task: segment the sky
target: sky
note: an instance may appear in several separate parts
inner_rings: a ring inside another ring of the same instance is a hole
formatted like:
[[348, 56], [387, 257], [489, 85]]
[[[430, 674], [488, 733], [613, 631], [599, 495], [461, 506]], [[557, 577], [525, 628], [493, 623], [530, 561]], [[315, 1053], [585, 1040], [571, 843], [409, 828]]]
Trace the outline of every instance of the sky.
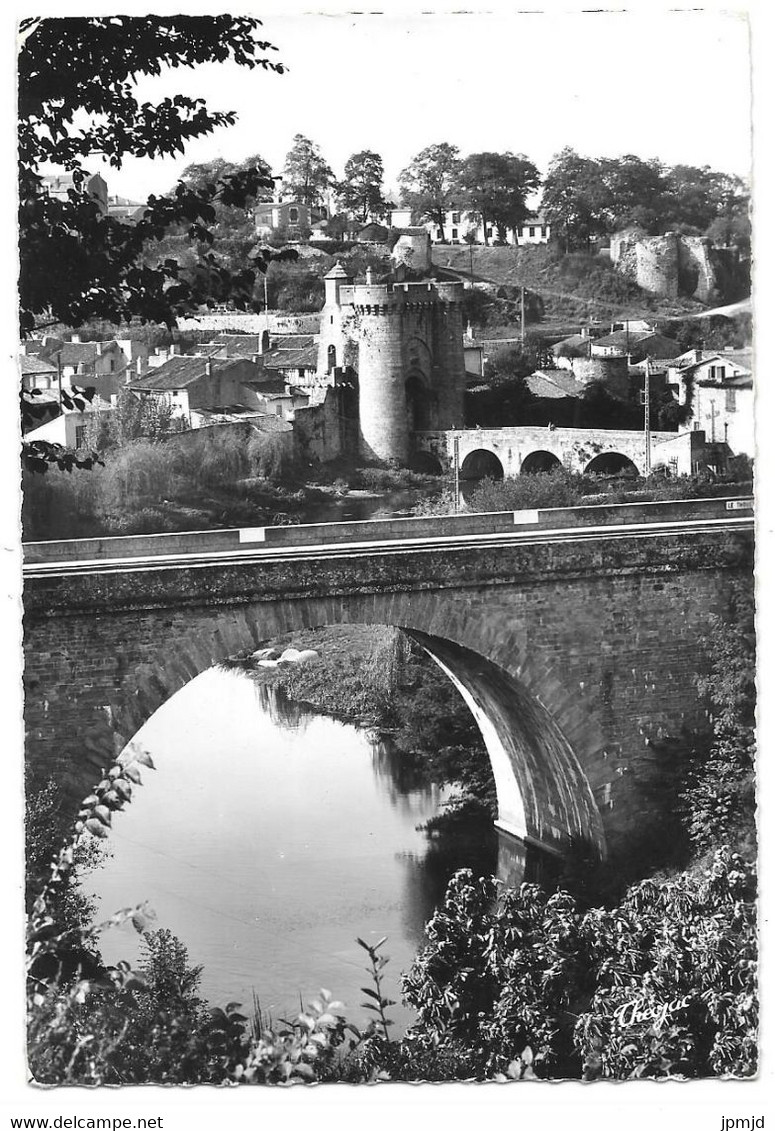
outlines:
[[464, 154], [485, 150], [523, 152], [545, 173], [552, 155], [568, 145], [589, 156], [617, 156], [627, 152], [748, 176], [750, 169], [750, 89], [747, 21], [743, 15], [706, 10], [663, 12], [418, 13], [348, 14], [261, 12], [263, 35], [279, 49], [270, 55], [288, 68], [284, 75], [217, 63], [141, 81], [137, 94], [144, 100], [180, 92], [204, 97], [211, 108], [237, 111], [238, 122], [190, 145], [179, 159], [127, 161], [122, 170], [104, 169], [110, 193], [144, 201], [149, 192], [168, 191], [187, 164], [221, 158], [237, 161], [258, 152], [279, 174], [295, 134], [301, 133], [315, 141], [338, 177], [349, 155], [364, 149], [376, 150], [384, 159], [386, 189], [393, 191], [402, 168], [426, 145], [448, 140]]

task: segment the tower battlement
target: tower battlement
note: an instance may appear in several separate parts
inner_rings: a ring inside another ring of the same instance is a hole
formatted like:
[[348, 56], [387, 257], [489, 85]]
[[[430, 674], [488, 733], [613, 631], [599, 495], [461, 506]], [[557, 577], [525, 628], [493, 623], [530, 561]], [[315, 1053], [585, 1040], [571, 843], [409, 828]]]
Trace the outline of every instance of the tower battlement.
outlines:
[[340, 286], [338, 291], [339, 305], [360, 308], [379, 308], [396, 309], [400, 308], [437, 305], [441, 303], [459, 303], [463, 301], [464, 288], [462, 283], [437, 283], [433, 281], [372, 284], [359, 284]]

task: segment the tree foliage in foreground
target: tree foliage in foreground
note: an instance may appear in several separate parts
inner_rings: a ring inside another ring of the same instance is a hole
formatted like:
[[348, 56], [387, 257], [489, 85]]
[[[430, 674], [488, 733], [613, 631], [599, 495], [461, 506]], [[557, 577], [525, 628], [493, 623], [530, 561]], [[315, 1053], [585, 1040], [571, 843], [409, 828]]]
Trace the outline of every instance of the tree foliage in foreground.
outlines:
[[[88, 158], [100, 157], [118, 170], [127, 157], [155, 158], [183, 152], [186, 143], [235, 121], [235, 112], [209, 111], [202, 99], [176, 95], [154, 103], [137, 101], [136, 86], [139, 76], [158, 75], [169, 67], [192, 67], [210, 61], [283, 72], [283, 66], [266, 56], [273, 46], [258, 38], [259, 20], [229, 17], [119, 17], [26, 19], [21, 26], [23, 41], [19, 57], [20, 285], [22, 333], [29, 333], [42, 319], [76, 326], [93, 317], [129, 321], [133, 316], [169, 325], [178, 313], [208, 301], [249, 301], [253, 280], [244, 273], [233, 276], [205, 254], [195, 282], [180, 282], [176, 262], [169, 260], [154, 268], [138, 265], [139, 254], [148, 242], [160, 239], [173, 224], [184, 223], [192, 240], [211, 245], [215, 205], [238, 206], [266, 186], [266, 172], [259, 167], [226, 176], [220, 183], [188, 187], [181, 182], [168, 197], [150, 197], [142, 218], [132, 226], [103, 215], [85, 188]], [[74, 186], [66, 201], [55, 199], [43, 190], [41, 168], [52, 165], [73, 174]]]
[[[118, 170], [127, 157], [152, 158], [183, 153], [186, 143], [234, 122], [235, 112], [209, 111], [202, 99], [178, 95], [141, 103], [135, 90], [139, 78], [214, 61], [282, 73], [283, 65], [268, 58], [273, 46], [258, 37], [259, 20], [224, 15], [209, 17], [81, 17], [26, 19], [20, 25], [22, 44], [18, 59], [19, 119], [19, 175], [20, 327], [23, 337], [43, 326], [61, 323], [75, 327], [97, 317], [116, 323], [137, 319], [173, 326], [177, 315], [226, 300], [241, 308], [252, 305], [255, 269], [229, 270], [212, 254], [213, 226], [220, 208], [239, 208], [270, 186], [264, 167], [241, 169], [214, 183], [193, 185], [179, 184], [166, 197], [151, 196], [141, 218], [131, 225], [103, 214], [88, 190], [89, 158], [101, 158]], [[188, 239], [201, 250], [186, 272], [172, 255], [154, 263], [146, 258], [148, 248], [182, 226]], [[51, 166], [71, 174], [73, 186], [61, 200], [44, 191], [43, 170]], [[37, 471], [52, 462], [69, 467], [80, 465], [58, 445], [42, 444], [34, 454]], [[269, 256], [258, 253], [252, 267], [265, 271]]]
[[505, 1070], [526, 1047], [531, 1048], [537, 1076], [595, 1078], [746, 1076], [756, 1071], [757, 1040], [755, 884], [752, 867], [729, 850], [719, 850], [709, 866], [665, 881], [646, 880], [631, 888], [618, 907], [580, 912], [568, 893], [549, 895], [536, 885], [523, 885], [519, 891], [499, 891], [495, 883], [463, 871], [453, 877], [445, 901], [426, 927], [428, 942], [404, 981], [405, 1000], [418, 1011], [418, 1020], [405, 1039], [407, 1043], [450, 1050], [465, 1049], [477, 1060], [477, 1074], [484, 1079]]

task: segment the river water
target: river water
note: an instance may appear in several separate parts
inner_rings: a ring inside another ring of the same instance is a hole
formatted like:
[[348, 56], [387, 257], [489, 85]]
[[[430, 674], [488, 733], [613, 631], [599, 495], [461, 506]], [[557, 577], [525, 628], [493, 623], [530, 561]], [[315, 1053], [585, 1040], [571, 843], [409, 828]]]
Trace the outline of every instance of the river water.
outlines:
[[[400, 1002], [399, 974], [408, 969], [423, 938], [423, 926], [443, 892], [444, 866], [418, 825], [439, 811], [445, 795], [436, 787], [419, 788], [402, 774], [392, 751], [362, 730], [303, 708], [239, 671], [212, 669], [189, 683], [154, 715], [136, 737], [152, 755], [157, 770], [143, 770], [144, 783], [125, 812], [115, 815], [108, 862], [86, 879], [85, 889], [98, 895], [100, 921], [121, 908], [147, 901], [158, 916], [153, 926], [169, 928], [187, 947], [191, 963], [204, 966], [200, 990], [214, 1005], [236, 1000], [250, 1007], [254, 991], [263, 1009], [275, 1018], [292, 1016], [323, 987], [345, 1002], [349, 1019], [364, 1023], [362, 986], [371, 985], [363, 969], [368, 958], [355, 941], [357, 935], [372, 944], [387, 934], [386, 992]], [[102, 933], [101, 948], [106, 961], [137, 960], [140, 937], [127, 926]], [[400, 1029], [411, 1020], [409, 1009], [399, 1005], [390, 1012]]]

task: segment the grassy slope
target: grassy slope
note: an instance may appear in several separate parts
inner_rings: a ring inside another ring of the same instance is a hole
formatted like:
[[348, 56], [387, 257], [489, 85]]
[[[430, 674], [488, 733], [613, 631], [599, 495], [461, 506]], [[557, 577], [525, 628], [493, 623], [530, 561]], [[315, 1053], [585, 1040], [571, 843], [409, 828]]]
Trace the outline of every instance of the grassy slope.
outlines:
[[[650, 318], [688, 313], [702, 309], [700, 304], [687, 300], [668, 300], [654, 298], [617, 273], [605, 260], [581, 255], [557, 257], [545, 247], [474, 247], [473, 252], [473, 274], [475, 280], [505, 287], [524, 287], [541, 295], [545, 305], [545, 322], [566, 322], [568, 318], [596, 315], [604, 322], [619, 315]], [[434, 266], [458, 272], [463, 280], [470, 278], [471, 256], [468, 246], [434, 245], [432, 252]]]

